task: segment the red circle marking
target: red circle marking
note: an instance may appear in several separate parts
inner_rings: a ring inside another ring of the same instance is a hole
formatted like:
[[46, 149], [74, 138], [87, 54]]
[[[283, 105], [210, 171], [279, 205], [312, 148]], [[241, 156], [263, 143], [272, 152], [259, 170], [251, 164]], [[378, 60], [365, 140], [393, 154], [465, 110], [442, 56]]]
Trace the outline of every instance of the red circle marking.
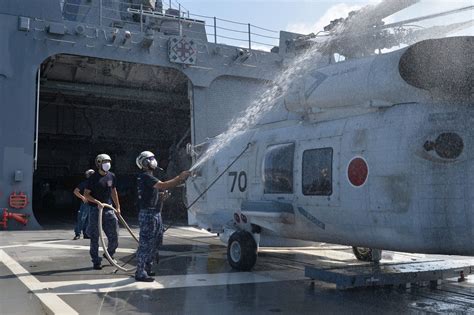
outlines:
[[357, 187], [361, 186], [366, 182], [368, 175], [368, 166], [366, 162], [363, 158], [359, 157], [354, 157], [351, 161], [348, 166], [348, 178], [351, 184]]

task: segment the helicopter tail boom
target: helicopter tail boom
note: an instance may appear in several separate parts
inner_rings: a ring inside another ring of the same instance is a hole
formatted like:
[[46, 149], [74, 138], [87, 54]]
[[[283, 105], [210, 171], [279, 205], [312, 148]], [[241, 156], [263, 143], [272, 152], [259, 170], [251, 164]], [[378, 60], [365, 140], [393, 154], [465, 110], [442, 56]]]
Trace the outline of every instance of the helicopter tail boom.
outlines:
[[311, 70], [305, 75], [293, 82], [285, 98], [285, 105], [288, 110], [300, 114], [306, 114], [317, 120], [326, 120], [337, 119], [344, 115], [369, 112], [381, 107], [389, 107], [397, 104], [408, 103], [418, 103], [439, 98], [445, 100], [470, 97], [474, 69], [472, 62], [472, 54], [474, 46], [474, 37], [454, 37], [439, 39], [429, 39], [395, 52], [342, 62]]

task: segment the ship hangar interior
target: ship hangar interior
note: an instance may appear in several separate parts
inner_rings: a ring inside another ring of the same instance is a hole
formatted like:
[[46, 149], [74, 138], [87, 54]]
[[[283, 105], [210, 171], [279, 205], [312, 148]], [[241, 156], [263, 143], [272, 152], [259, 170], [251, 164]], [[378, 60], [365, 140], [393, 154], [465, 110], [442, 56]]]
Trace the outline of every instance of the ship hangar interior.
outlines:
[[[124, 216], [136, 217], [135, 194], [135, 179], [138, 169], [135, 163], [136, 156], [142, 151], [147, 150], [154, 152], [159, 163], [158, 176], [162, 181], [190, 167], [190, 159], [185, 152], [185, 145], [190, 142], [190, 119], [189, 80], [183, 73], [175, 69], [87, 57], [60, 54], [50, 57], [43, 62], [40, 68], [39, 85], [36, 168], [33, 183], [33, 207], [35, 215], [41, 225], [53, 225], [74, 221], [81, 201], [73, 195], [73, 190], [85, 178], [84, 173], [87, 169], [95, 168], [94, 161], [97, 154], [106, 153], [112, 157], [112, 171], [117, 175], [117, 188]], [[179, 188], [173, 191], [163, 210], [165, 219], [181, 217], [186, 220], [183, 200], [184, 190]]]

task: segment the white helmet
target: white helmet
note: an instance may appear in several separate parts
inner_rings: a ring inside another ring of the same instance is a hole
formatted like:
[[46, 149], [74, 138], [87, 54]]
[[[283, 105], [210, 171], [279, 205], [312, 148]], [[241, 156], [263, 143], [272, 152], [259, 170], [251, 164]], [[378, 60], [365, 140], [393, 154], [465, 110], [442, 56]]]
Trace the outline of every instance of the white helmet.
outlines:
[[96, 156], [95, 163], [98, 168], [99, 168], [101, 164], [107, 161], [110, 162], [112, 161], [109, 155], [105, 154], [100, 154]]
[[137, 165], [139, 169], [152, 169], [156, 168], [156, 164], [154, 168], [153, 165], [150, 165], [150, 158], [154, 158], [155, 156], [152, 152], [148, 151], [142, 151], [136, 159], [136, 165]]
[[88, 178], [96, 172], [92, 169], [90, 169], [86, 171], [85, 174], [86, 178]]

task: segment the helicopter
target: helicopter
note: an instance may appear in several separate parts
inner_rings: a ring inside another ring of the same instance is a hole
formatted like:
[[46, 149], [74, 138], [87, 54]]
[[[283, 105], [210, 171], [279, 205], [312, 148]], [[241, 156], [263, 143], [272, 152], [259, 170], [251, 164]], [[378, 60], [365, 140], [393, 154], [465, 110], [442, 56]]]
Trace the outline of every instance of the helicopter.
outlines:
[[[324, 242], [351, 246], [358, 260], [380, 262], [382, 250], [432, 254], [461, 255], [474, 255], [474, 136], [471, 126], [474, 121], [473, 91], [474, 63], [474, 36], [443, 37], [452, 32], [472, 26], [472, 21], [425, 28], [413, 27], [416, 22], [472, 9], [473, 6], [384, 25], [383, 19], [418, 2], [414, 0], [398, 1], [387, 0], [351, 13], [348, 17], [332, 21], [322, 33], [296, 36], [286, 41], [289, 59], [313, 50], [313, 61], [300, 73], [292, 77], [289, 86], [277, 97], [269, 115], [250, 128], [234, 133], [229, 141], [203, 162], [199, 162], [217, 140], [213, 139], [187, 148], [196, 166], [186, 186], [187, 201], [194, 201], [188, 210], [199, 226], [219, 235], [227, 245], [227, 258], [231, 266], [238, 270], [250, 270], [256, 264], [259, 246], [298, 244], [306, 242]], [[274, 112], [287, 113], [287, 119], [271, 119]], [[401, 49], [385, 53], [380, 51], [404, 44]], [[336, 56], [344, 56], [344, 61], [336, 62]]]

